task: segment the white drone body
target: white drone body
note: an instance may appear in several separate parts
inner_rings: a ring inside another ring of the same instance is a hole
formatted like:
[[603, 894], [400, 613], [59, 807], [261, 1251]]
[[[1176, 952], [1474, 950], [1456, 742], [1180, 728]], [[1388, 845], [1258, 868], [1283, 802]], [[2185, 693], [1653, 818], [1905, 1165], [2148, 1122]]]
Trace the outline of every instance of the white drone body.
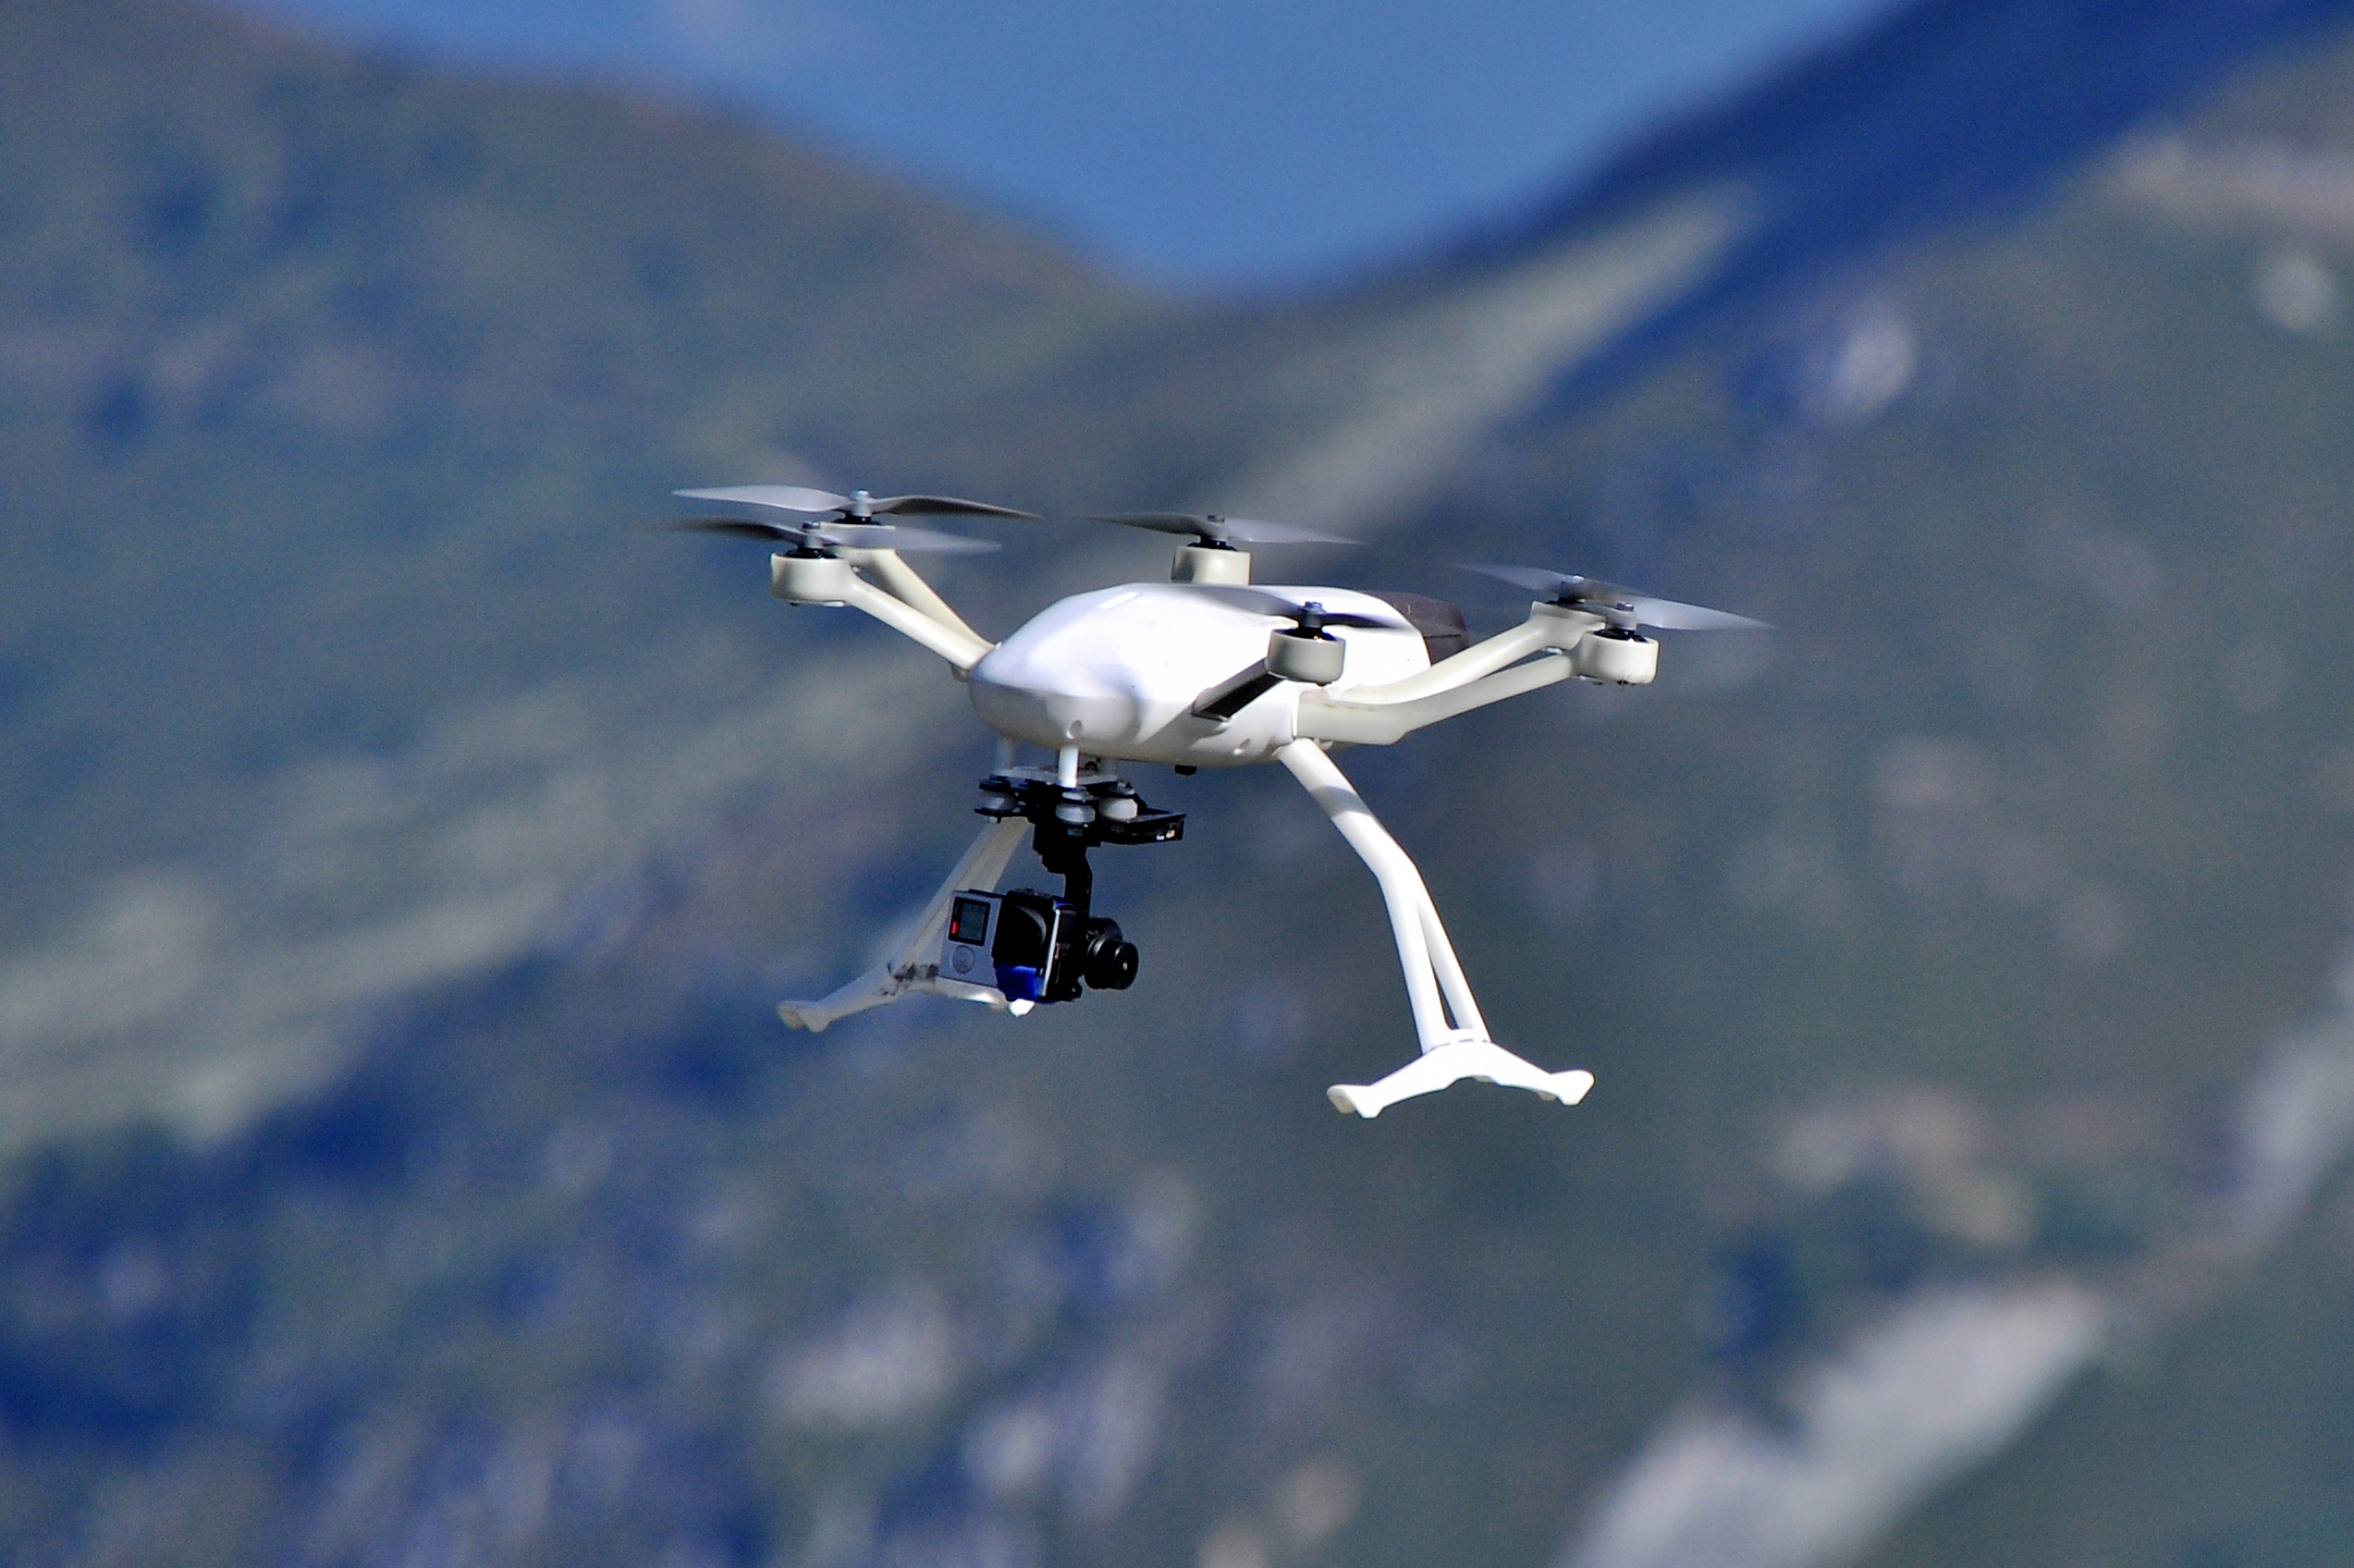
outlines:
[[[995, 645], [975, 632], [901, 558], [909, 551], [993, 548], [986, 543], [872, 521], [889, 514], [1029, 516], [954, 497], [840, 496], [792, 486], [768, 485], [680, 494], [812, 521], [693, 520], [669, 526], [791, 543], [771, 557], [771, 593], [791, 603], [860, 608], [938, 655], [967, 685], [975, 712], [999, 738], [997, 771], [982, 781], [981, 813], [990, 822], [883, 964], [822, 999], [780, 1004], [786, 1023], [816, 1031], [845, 1016], [920, 993], [979, 1002], [1013, 1014], [1133, 981], [1137, 955], [1115, 923], [1093, 916], [1086, 851], [1094, 845], [1163, 842], [1181, 835], [1183, 817], [1146, 807], [1119, 765], [1164, 764], [1183, 771], [1280, 762], [1306, 790], [1375, 875], [1390, 917], [1422, 1054], [1372, 1084], [1336, 1084], [1327, 1092], [1336, 1108], [1370, 1119], [1395, 1102], [1473, 1078], [1575, 1105], [1594, 1083], [1588, 1071], [1544, 1071], [1494, 1043], [1418, 871], [1327, 754], [1333, 746], [1390, 743], [1430, 723], [1574, 677], [1633, 686], [1654, 679], [1660, 645], [1637, 629], [1713, 630], [1762, 624], [1584, 579], [1519, 568], [1477, 568], [1545, 593], [1518, 628], [1467, 645], [1452, 605], [1331, 587], [1252, 585], [1246, 543], [1347, 543], [1276, 524], [1161, 512], [1103, 519], [1194, 537], [1176, 556], [1171, 582], [1128, 583], [1062, 598]], [[1025, 834], [1049, 873], [1064, 877], [1064, 896], [995, 890]], [[1024, 745], [1051, 754], [1051, 765], [1018, 766]]]

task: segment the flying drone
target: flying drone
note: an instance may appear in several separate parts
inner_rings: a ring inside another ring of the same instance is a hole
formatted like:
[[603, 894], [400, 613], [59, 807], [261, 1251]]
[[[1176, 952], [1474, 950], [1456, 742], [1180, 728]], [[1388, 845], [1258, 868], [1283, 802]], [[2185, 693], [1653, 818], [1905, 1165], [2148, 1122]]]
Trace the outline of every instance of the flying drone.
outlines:
[[[996, 644], [975, 633], [902, 557], [994, 549], [994, 543], [879, 520], [908, 517], [1035, 518], [1016, 509], [941, 496], [846, 496], [790, 484], [677, 491], [760, 515], [683, 519], [662, 526], [772, 542], [771, 594], [794, 606], [852, 606], [945, 659], [999, 741], [995, 769], [979, 782], [978, 813], [987, 824], [883, 963], [821, 999], [781, 1002], [784, 1023], [812, 1031], [915, 993], [975, 1001], [1014, 1016], [1134, 983], [1140, 956], [1117, 922], [1094, 912], [1089, 851], [1180, 839], [1184, 816], [1148, 805], [1121, 766], [1170, 765], [1179, 773], [1279, 762], [1293, 776], [1374, 874], [1392, 928], [1421, 1055], [1374, 1083], [1329, 1088], [1335, 1108], [1370, 1119], [1397, 1102], [1472, 1078], [1575, 1105], [1595, 1081], [1586, 1070], [1544, 1071], [1493, 1041], [1419, 872], [1327, 753], [1337, 746], [1390, 744], [1433, 723], [1566, 680], [1638, 686], [1655, 679], [1660, 644], [1642, 631], [1763, 629], [1748, 618], [1661, 599], [1586, 577], [1520, 567], [1473, 567], [1539, 595], [1520, 626], [1473, 643], [1455, 606], [1417, 595], [1252, 582], [1252, 546], [1355, 543], [1274, 521], [1174, 512], [1115, 513], [1092, 520], [1183, 536], [1169, 581], [1124, 583], [1060, 599]], [[1024, 836], [1061, 892], [998, 888]], [[1051, 762], [1023, 765], [1022, 747], [1046, 752]]]

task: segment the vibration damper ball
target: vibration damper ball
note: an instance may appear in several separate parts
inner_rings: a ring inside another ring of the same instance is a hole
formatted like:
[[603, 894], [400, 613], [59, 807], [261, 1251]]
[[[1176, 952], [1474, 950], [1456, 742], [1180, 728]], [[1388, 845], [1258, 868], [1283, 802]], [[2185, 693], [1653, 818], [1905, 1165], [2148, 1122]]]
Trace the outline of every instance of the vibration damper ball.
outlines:
[[1060, 821], [1072, 826], [1083, 826], [1094, 820], [1097, 809], [1084, 791], [1073, 789], [1064, 790], [1061, 801], [1055, 808], [1055, 816]]
[[1133, 821], [1139, 813], [1140, 803], [1132, 787], [1122, 782], [1114, 782], [1102, 788], [1094, 803], [1098, 814], [1107, 820], [1117, 822]]

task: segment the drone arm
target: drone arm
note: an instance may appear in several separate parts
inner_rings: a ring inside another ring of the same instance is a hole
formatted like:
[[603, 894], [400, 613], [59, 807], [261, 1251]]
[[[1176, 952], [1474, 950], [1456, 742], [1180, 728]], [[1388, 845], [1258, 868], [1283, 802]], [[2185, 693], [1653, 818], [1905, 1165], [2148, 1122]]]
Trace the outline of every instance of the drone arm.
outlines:
[[1606, 624], [1598, 615], [1541, 602], [1532, 605], [1529, 617], [1523, 624], [1477, 643], [1408, 678], [1380, 685], [1348, 689], [1345, 701], [1361, 705], [1383, 705], [1408, 703], [1464, 687], [1546, 650], [1566, 652], [1575, 647], [1587, 633]]
[[1410, 698], [1369, 704], [1358, 701], [1361, 693], [1354, 690], [1336, 696], [1312, 690], [1300, 694], [1294, 732], [1305, 740], [1365, 744], [1392, 744], [1408, 733], [1447, 718], [1563, 680], [1577, 671], [1569, 655], [1554, 650], [1542, 656], [1463, 683]]
[[953, 631], [982, 643], [978, 635], [895, 550], [882, 549], [844, 552], [857, 567], [872, 574], [886, 592]]
[[1405, 679], [1381, 685], [1303, 692], [1300, 700], [1296, 733], [1304, 738], [1350, 743], [1390, 744], [1415, 730], [1484, 705], [1541, 688], [1579, 672], [1572, 653], [1589, 632], [1605, 624], [1600, 617], [1576, 609], [1539, 601], [1523, 625], [1488, 639]]
[[969, 888], [993, 888], [1021, 843], [1027, 823], [1017, 818], [993, 822], [978, 836], [925, 910], [883, 963], [819, 1000], [780, 1002], [778, 1012], [788, 1025], [818, 1033], [842, 1017], [888, 1004], [911, 992], [929, 992], [984, 1001], [996, 993], [940, 977], [934, 961], [955, 893]]
[[1463, 687], [1513, 665], [1550, 646], [1544, 630], [1533, 620], [1477, 643], [1408, 678], [1380, 685], [1349, 689], [1346, 700], [1362, 705], [1386, 705], [1408, 703]]
[[991, 649], [992, 645], [961, 625], [948, 626], [896, 596], [845, 572], [846, 585], [839, 587], [840, 602], [860, 609], [941, 656], [962, 677]]

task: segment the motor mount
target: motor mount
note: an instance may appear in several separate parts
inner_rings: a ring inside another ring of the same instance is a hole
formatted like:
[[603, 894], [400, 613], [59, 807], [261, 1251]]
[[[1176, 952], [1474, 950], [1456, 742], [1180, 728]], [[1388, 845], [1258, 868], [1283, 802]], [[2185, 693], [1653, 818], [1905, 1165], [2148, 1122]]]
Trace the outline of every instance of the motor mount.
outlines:
[[840, 605], [847, 597], [856, 578], [849, 562], [827, 550], [805, 545], [771, 555], [771, 595], [795, 605]]
[[1659, 660], [1659, 643], [1636, 631], [1607, 626], [1584, 636], [1571, 651], [1574, 668], [1580, 677], [1596, 682], [1626, 685], [1648, 684], [1656, 678]]
[[1339, 680], [1344, 669], [1346, 643], [1319, 629], [1286, 628], [1270, 632], [1266, 665], [1269, 672], [1282, 679], [1319, 686], [1327, 686]]

